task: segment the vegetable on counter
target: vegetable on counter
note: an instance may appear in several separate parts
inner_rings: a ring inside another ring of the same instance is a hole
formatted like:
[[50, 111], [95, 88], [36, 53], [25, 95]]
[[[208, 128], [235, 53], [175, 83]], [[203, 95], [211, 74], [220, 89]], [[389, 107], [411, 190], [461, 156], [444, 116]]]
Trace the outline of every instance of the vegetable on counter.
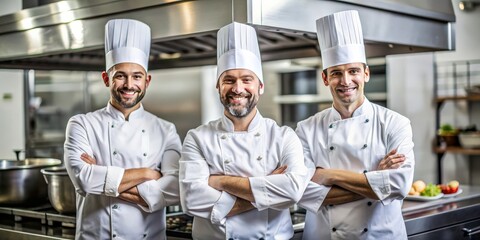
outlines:
[[430, 182], [420, 194], [422, 196], [432, 197], [436, 196], [442, 192], [440, 187], [434, 184], [431, 183]]

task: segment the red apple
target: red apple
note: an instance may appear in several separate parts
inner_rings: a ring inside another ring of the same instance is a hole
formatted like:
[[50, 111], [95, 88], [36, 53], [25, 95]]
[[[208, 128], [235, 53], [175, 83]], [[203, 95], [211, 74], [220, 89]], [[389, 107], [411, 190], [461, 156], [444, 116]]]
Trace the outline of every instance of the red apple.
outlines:
[[459, 186], [459, 182], [455, 180], [452, 181], [451, 180], [448, 184], [448, 187], [452, 188], [451, 189], [451, 193], [456, 193], [458, 190]]

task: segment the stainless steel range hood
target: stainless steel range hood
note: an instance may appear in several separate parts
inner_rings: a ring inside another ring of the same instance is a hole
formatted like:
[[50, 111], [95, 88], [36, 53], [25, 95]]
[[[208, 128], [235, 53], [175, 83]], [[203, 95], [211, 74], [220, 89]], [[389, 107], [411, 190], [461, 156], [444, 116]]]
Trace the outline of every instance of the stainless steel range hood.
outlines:
[[451, 50], [455, 49], [454, 38], [454, 26], [455, 18], [451, 0], [350, 0], [332, 1], [310, 0], [200, 0], [194, 1], [174, 0], [71, 0], [58, 2], [34, 8], [23, 10], [13, 14], [0, 17], [0, 68], [79, 70], [102, 70], [104, 66], [104, 25], [111, 18], [131, 18], [141, 20], [151, 26], [153, 39], [150, 63], [151, 69], [158, 69], [216, 64], [216, 30], [233, 21], [252, 24], [258, 31], [263, 61], [319, 56], [315, 31], [315, 19], [337, 11], [355, 9], [360, 12], [368, 57], [384, 56], [392, 54]]

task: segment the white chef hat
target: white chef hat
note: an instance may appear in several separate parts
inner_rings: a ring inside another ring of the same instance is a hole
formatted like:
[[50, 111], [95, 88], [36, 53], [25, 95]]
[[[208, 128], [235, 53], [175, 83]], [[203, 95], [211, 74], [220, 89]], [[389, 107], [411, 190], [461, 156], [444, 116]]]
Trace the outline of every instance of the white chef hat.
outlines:
[[217, 81], [221, 74], [227, 70], [234, 69], [247, 69], [256, 74], [262, 84], [263, 84], [263, 77], [260, 52], [256, 32], [254, 28], [248, 25], [234, 22], [221, 28], [217, 34]]
[[115, 19], [107, 22], [105, 29], [105, 37], [106, 69], [107, 71], [116, 64], [129, 62], [130, 63], [135, 63], [141, 65], [148, 72], [148, 63], [150, 50], [151, 36], [150, 27], [140, 21], [128, 19]]
[[318, 42], [320, 46], [323, 70], [330, 67], [345, 64], [359, 62], [366, 64], [366, 59], [361, 22], [359, 16], [358, 11], [354, 10], [349, 10], [335, 13], [321, 18], [316, 21]]

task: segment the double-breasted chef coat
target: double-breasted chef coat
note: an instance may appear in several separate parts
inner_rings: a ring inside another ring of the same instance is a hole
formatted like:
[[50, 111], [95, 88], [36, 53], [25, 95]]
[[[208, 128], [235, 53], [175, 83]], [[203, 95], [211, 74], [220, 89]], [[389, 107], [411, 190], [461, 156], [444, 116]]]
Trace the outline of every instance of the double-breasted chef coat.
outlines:
[[[165, 207], [169, 205], [175, 205], [179, 203], [178, 183], [178, 161], [180, 157], [181, 145], [180, 139], [173, 124], [163, 120], [144, 110], [143, 106], [131, 113], [127, 122], [122, 113], [109, 104], [104, 108], [91, 113], [76, 115], [70, 119], [67, 125], [65, 147], [65, 162], [69, 175], [72, 180], [77, 191], [77, 208], [76, 239], [166, 239]], [[158, 180], [150, 180], [136, 186], [141, 196], [148, 204], [147, 208], [118, 199], [118, 188], [125, 169], [145, 167], [160, 170], [163, 176]], [[94, 157], [97, 161], [95, 165], [87, 164], [79, 158], [82, 153], [86, 153]]]
[[[303, 239], [313, 240], [322, 239], [407, 239], [406, 231], [401, 209], [402, 201], [410, 189], [412, 183], [414, 166], [414, 158], [411, 126], [408, 119], [393, 111], [372, 103], [365, 99], [364, 103], [356, 110], [351, 118], [341, 119], [340, 115], [333, 107], [325, 110], [303, 121], [298, 123], [296, 131], [303, 144], [306, 164], [311, 171], [318, 167], [333, 169], [344, 169], [360, 173], [364, 173], [370, 185], [380, 200], [364, 199], [344, 204], [325, 206], [320, 206], [331, 188], [310, 182], [298, 206], [307, 209]], [[405, 154], [406, 160], [400, 169], [377, 171], [378, 164], [391, 149], [398, 149], [398, 153]]]
[[[303, 161], [303, 152], [301, 144], [293, 129], [286, 127], [279, 127], [273, 120], [262, 117], [258, 111], [246, 131], [235, 133], [233, 123], [226, 117], [217, 120], [189, 131], [184, 141], [180, 163], [180, 188], [182, 207], [186, 213], [194, 216], [193, 229], [193, 239], [290, 239], [293, 235], [293, 229], [290, 214], [289, 207], [299, 200], [310, 178]], [[234, 205], [236, 197], [226, 192], [216, 190], [208, 185], [209, 176], [215, 174], [248, 177], [255, 200], [253, 205], [257, 208], [231, 217], [225, 217]], [[268, 175], [280, 165], [288, 165], [285, 174]]]

